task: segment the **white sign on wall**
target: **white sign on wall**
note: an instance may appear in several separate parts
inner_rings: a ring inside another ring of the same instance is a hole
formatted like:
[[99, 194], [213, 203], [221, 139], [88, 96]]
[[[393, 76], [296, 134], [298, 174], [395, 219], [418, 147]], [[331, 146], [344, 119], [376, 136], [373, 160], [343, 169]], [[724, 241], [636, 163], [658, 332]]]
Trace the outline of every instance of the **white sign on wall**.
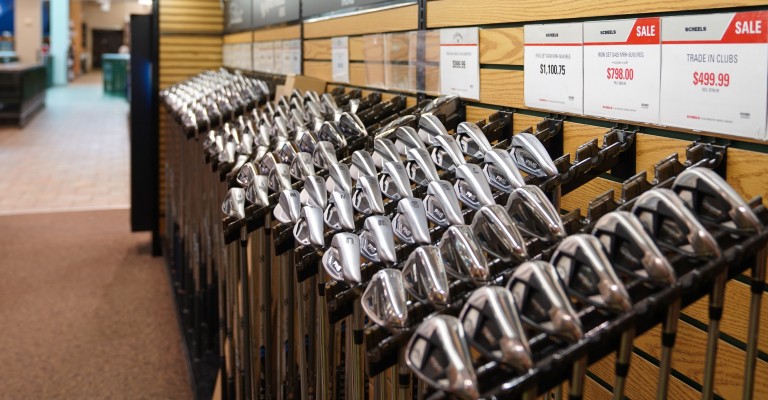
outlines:
[[583, 113], [583, 39], [582, 23], [568, 23], [564, 24], [528, 25], [524, 27], [525, 44], [524, 79], [524, 92], [525, 106], [530, 107], [579, 114]]
[[768, 11], [671, 17], [662, 17], [662, 59], [660, 124], [760, 139], [766, 139], [766, 109], [768, 100]]
[[332, 38], [332, 81], [343, 83], [350, 83], [349, 74], [349, 58], [348, 37], [344, 36], [345, 37], [336, 37]]
[[441, 29], [440, 34], [440, 94], [455, 94], [464, 98], [480, 100], [479, 55], [479, 30], [476, 26], [471, 28]]
[[584, 114], [617, 119], [639, 121], [649, 123], [659, 123], [659, 107], [661, 64], [661, 42], [660, 17], [623, 20], [590, 22], [584, 23]]
[[284, 73], [289, 74], [295, 74], [297, 75], [301, 73], [301, 42], [299, 38], [294, 40], [287, 40], [282, 42], [283, 48], [283, 55], [284, 59], [283, 63], [284, 69]]

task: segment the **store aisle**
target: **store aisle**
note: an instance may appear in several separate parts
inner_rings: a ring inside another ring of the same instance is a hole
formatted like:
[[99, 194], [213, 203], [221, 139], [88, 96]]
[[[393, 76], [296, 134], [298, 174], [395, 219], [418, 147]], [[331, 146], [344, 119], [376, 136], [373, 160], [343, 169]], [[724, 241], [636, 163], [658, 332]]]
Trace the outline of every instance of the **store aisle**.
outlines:
[[150, 257], [150, 233], [130, 233], [129, 210], [128, 104], [125, 100], [101, 96], [101, 75], [92, 74], [65, 88], [49, 90], [46, 109], [22, 130], [5, 126], [0, 129], [0, 327], [0, 399], [86, 398], [91, 399], [186, 399], [192, 396], [170, 285], [163, 259]]
[[46, 107], [22, 129], [6, 124], [0, 126], [0, 194], [0, 215], [48, 211], [80, 209], [109, 209], [129, 207], [129, 169], [128, 102], [124, 99], [103, 95], [100, 72], [84, 75], [68, 86], [51, 88], [47, 93]]

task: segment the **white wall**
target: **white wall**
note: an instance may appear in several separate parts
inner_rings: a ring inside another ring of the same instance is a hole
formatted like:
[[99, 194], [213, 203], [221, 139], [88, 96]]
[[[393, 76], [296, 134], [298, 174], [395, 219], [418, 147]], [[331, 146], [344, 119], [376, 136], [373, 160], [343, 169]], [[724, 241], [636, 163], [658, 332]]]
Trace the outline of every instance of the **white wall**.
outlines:
[[15, 0], [14, 8], [15, 40], [15, 50], [21, 62], [28, 63], [33, 63], [38, 62], [38, 54], [41, 48], [42, 40], [42, 7], [41, 0]]
[[[68, 68], [67, 64], [70, 41], [69, 16], [69, 0], [50, 0], [50, 36], [51, 44], [50, 53], [53, 57], [53, 80], [55, 85], [66, 85], [68, 82]], [[21, 0], [22, 2], [28, 0]]]

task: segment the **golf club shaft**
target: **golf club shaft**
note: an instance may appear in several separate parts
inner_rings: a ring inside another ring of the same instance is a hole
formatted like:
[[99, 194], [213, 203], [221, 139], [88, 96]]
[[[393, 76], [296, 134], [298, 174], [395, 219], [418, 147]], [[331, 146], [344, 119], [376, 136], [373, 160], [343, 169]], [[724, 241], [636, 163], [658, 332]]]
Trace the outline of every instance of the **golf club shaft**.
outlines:
[[584, 384], [586, 371], [587, 361], [587, 357], [585, 356], [574, 363], [573, 369], [573, 373], [570, 384], [569, 391], [569, 400], [579, 400], [583, 398]]
[[331, 384], [333, 377], [334, 366], [331, 360], [334, 349], [333, 336], [331, 330], [331, 325], [329, 324], [327, 306], [324, 296], [324, 280], [322, 271], [319, 271], [320, 277], [320, 284], [316, 283], [319, 297], [316, 303], [317, 312], [316, 314], [318, 330], [317, 342], [319, 345], [315, 348], [316, 354], [316, 369], [317, 373], [316, 386], [317, 399], [329, 399], [333, 398], [333, 388]]
[[349, 326], [347, 328], [346, 333], [347, 341], [345, 371], [346, 377], [345, 382], [346, 394], [345, 399], [363, 399], [365, 395], [364, 362], [363, 333], [363, 314], [362, 307], [359, 300], [356, 300], [353, 306], [353, 311]]
[[613, 395], [614, 400], [620, 400], [624, 398], [624, 393], [626, 378], [628, 374], [632, 352], [635, 333], [634, 326], [623, 333], [622, 336], [620, 346], [616, 360], [615, 372], [616, 376]]
[[711, 400], [714, 396], [714, 383], [717, 349], [720, 329], [719, 328], [723, 305], [727, 272], [724, 271], [716, 277], [712, 291], [710, 295], [709, 307], [710, 318], [708, 331], [706, 359], [704, 369], [704, 377], [702, 395], [703, 400]]
[[243, 385], [243, 391], [245, 398], [249, 399], [253, 398], [252, 393], [252, 370], [251, 365], [252, 361], [251, 332], [251, 298], [249, 285], [251, 281], [249, 275], [249, 267], [247, 254], [248, 244], [247, 234], [244, 228], [241, 231], [241, 238], [239, 242], [240, 248], [240, 261], [239, 265], [240, 275], [241, 300], [242, 310], [241, 314], [242, 318], [241, 323], [242, 336], [241, 337], [243, 353], [242, 354], [242, 359], [244, 380]]
[[680, 301], [676, 300], [669, 307], [666, 318], [663, 323], [662, 340], [662, 352], [659, 365], [659, 374], [657, 394], [657, 400], [663, 400], [667, 398], [668, 387], [671, 368], [671, 358], [674, 345], [680, 311]]
[[754, 389], [755, 373], [758, 341], [760, 325], [762, 294], [764, 290], [766, 270], [766, 264], [768, 256], [768, 250], [764, 248], [758, 252], [752, 271], [752, 290], [749, 321], [747, 346], [744, 375], [743, 399], [748, 400], [752, 398]]

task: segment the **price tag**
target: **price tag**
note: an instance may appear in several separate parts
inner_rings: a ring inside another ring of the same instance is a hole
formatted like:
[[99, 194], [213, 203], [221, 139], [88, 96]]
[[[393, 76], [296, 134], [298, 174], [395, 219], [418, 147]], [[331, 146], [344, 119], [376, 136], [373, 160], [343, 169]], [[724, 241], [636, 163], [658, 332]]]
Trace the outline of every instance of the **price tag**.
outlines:
[[264, 72], [270, 72], [270, 73], [275, 71], [274, 66], [275, 68], [274, 57], [274, 47], [273, 42], [263, 42], [261, 51], [263, 64], [262, 66]]
[[334, 82], [349, 83], [349, 60], [348, 37], [336, 37], [332, 38], [332, 79]]
[[524, 93], [525, 105], [529, 107], [580, 114], [583, 112], [583, 80], [582, 23], [569, 23], [565, 24], [529, 25], [524, 26], [525, 45], [524, 82]]
[[659, 123], [659, 92], [661, 69], [661, 44], [660, 17], [622, 20], [593, 22], [584, 23], [584, 113], [595, 116], [652, 123]]
[[283, 42], [284, 71], [288, 74], [295, 74], [297, 75], [301, 73], [301, 42], [298, 38], [294, 40], [287, 40]]
[[440, 94], [455, 94], [464, 98], [480, 100], [479, 65], [479, 30], [476, 26], [471, 28], [445, 29], [440, 30]]
[[662, 17], [662, 59], [660, 124], [760, 139], [766, 139], [766, 110], [768, 94], [768, 11], [672, 17]]

